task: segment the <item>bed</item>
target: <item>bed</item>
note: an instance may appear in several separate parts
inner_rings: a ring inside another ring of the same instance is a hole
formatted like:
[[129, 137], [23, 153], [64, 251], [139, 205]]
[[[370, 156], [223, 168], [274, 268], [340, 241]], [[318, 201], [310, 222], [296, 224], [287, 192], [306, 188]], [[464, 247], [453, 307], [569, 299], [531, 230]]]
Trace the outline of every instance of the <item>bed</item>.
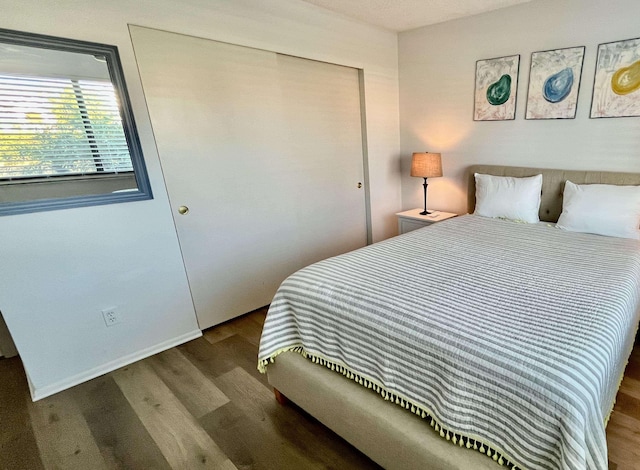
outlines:
[[640, 253], [638, 241], [566, 232], [552, 227], [562, 209], [561, 199], [564, 182], [640, 185], [639, 174], [564, 171], [496, 166], [474, 166], [469, 169], [469, 212], [474, 212], [474, 173], [521, 177], [544, 175], [539, 213], [541, 224], [523, 224], [468, 215], [445, 221], [303, 269], [285, 281], [277, 293], [266, 320], [259, 355], [259, 366], [276, 389], [387, 469], [496, 469], [498, 464], [514, 468], [607, 469], [605, 426], [637, 332], [640, 283]]

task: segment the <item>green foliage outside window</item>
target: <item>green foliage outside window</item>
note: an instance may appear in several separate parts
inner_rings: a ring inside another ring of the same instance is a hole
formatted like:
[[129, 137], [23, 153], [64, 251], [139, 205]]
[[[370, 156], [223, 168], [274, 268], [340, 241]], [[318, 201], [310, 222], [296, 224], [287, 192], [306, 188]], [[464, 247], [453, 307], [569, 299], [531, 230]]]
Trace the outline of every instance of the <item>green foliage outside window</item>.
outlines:
[[0, 179], [16, 179], [65, 175], [77, 175], [124, 172], [133, 172], [115, 93], [110, 82], [89, 81], [66, 79], [54, 79], [0, 75]]

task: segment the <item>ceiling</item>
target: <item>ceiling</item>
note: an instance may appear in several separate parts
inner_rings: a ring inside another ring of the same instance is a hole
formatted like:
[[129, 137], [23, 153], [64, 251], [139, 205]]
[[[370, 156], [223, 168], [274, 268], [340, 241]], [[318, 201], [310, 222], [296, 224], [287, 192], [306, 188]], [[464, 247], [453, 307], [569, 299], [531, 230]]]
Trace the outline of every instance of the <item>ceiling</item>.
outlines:
[[378, 26], [398, 32], [485, 12], [521, 3], [525, 3], [532, 0], [303, 0], [365, 23]]

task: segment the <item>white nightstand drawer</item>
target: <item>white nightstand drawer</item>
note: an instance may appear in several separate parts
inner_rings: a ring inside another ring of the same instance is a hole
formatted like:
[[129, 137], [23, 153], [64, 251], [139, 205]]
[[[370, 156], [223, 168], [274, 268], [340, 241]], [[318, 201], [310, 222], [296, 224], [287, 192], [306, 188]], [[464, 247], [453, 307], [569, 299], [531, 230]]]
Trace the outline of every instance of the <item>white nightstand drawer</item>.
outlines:
[[439, 211], [430, 210], [431, 214], [425, 215], [420, 214], [424, 209], [413, 209], [395, 214], [398, 218], [398, 230], [400, 235], [432, 224], [438, 222], [457, 216], [457, 214]]

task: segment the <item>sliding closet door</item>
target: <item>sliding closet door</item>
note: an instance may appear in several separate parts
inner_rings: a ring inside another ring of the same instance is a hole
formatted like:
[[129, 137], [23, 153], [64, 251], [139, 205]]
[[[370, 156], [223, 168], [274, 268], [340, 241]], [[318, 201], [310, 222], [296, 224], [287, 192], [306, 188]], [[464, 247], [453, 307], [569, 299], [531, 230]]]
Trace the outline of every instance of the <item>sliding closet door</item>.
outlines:
[[360, 97], [358, 73], [356, 69], [283, 55], [277, 55], [279, 87], [283, 98], [283, 130], [286, 136], [286, 161], [295, 168], [295, 173], [291, 173], [288, 184], [295, 193], [296, 204], [295, 213], [298, 220], [294, 233], [296, 245], [300, 247], [298, 266], [306, 265], [319, 260], [366, 245], [366, 231], [364, 190], [358, 187], [359, 182], [363, 183], [363, 160]]
[[364, 189], [357, 186], [364, 181], [358, 70], [203, 39], [132, 26], [132, 38], [196, 310], [201, 328], [206, 328], [269, 303], [278, 286], [286, 276], [309, 263], [363, 246], [366, 242]]

